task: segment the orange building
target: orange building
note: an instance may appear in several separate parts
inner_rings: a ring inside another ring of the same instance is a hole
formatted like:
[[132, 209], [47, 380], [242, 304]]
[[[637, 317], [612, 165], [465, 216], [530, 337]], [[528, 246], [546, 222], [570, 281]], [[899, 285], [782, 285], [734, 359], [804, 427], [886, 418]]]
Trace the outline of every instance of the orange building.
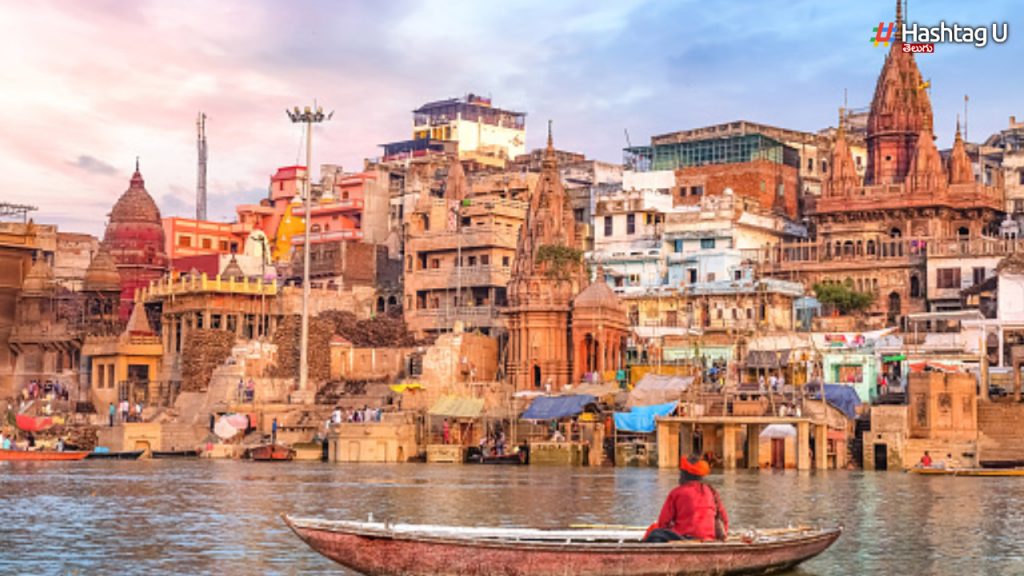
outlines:
[[210, 254], [234, 254], [240, 252], [244, 246], [245, 232], [240, 224], [213, 222], [177, 217], [169, 217], [162, 220], [164, 231], [166, 251], [172, 262], [183, 257]]
[[747, 162], [714, 164], [686, 167], [676, 170], [676, 187], [673, 191], [673, 202], [674, 206], [687, 205], [699, 206], [703, 195], [720, 195], [727, 189], [731, 189], [736, 197], [756, 199], [762, 207], [794, 220], [798, 219], [798, 198], [799, 174], [795, 166], [759, 159]]

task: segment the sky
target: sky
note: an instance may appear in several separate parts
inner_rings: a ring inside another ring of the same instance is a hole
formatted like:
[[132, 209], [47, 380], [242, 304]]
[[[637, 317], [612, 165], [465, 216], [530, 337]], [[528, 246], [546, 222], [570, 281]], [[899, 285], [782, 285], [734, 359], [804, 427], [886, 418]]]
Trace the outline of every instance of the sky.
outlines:
[[[547, 119], [552, 120], [556, 147], [619, 163], [625, 143], [646, 144], [653, 135], [741, 119], [812, 132], [835, 124], [846, 93], [850, 108], [868, 107], [886, 50], [871, 44], [871, 27], [894, 19], [894, 1], [830, 2], [807, 0], [585, 2], [576, 0], [537, 0], [494, 2], [452, 0], [334, 1], [166, 1], [68, 0], [0, 4], [0, 157], [6, 184], [0, 200], [37, 206], [36, 221], [58, 224], [62, 230], [101, 234], [110, 208], [127, 187], [137, 155], [147, 188], [166, 216], [193, 216], [196, 179], [196, 114], [207, 113], [209, 218], [230, 222], [236, 204], [251, 203], [266, 195], [269, 178], [277, 167], [303, 163], [302, 130], [287, 119], [284, 109], [319, 102], [334, 118], [314, 130], [313, 164], [333, 163], [357, 171], [365, 158], [380, 156], [379, 144], [411, 138], [412, 110], [425, 102], [472, 93], [492, 96], [495, 106], [527, 112], [528, 148], [543, 146]], [[924, 78], [929, 79], [939, 147], [949, 146], [965, 94], [970, 94], [968, 137], [974, 142], [1006, 127], [1011, 114], [1024, 119], [1024, 37], [1024, 7], [1014, 0], [913, 2], [908, 9], [910, 22], [973, 25], [1009, 22], [1009, 42], [984, 48], [945, 44], [917, 58]]]

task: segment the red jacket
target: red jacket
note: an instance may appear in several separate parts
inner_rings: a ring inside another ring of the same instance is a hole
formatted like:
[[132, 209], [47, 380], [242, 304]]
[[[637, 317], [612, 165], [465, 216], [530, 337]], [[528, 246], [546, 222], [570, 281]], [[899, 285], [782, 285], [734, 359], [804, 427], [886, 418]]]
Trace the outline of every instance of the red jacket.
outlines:
[[681, 536], [704, 540], [714, 540], [716, 510], [728, 532], [728, 518], [725, 510], [713, 489], [702, 482], [692, 481], [684, 483], [672, 490], [666, 500], [658, 519], [657, 527], [674, 531]]

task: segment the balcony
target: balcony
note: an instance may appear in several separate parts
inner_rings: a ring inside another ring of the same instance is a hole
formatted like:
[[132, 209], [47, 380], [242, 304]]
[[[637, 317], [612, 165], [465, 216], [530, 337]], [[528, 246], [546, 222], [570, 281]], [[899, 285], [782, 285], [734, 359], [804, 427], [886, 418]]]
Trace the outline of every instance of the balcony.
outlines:
[[199, 275], [183, 275], [176, 282], [168, 278], [151, 282], [149, 286], [140, 290], [136, 298], [145, 302], [162, 299], [178, 294], [201, 293], [206, 292], [273, 296], [277, 294], [278, 288], [274, 282], [266, 283], [259, 279], [254, 280], [216, 277], [210, 279], [204, 274]]
[[407, 248], [409, 252], [454, 251], [460, 248], [464, 249], [498, 247], [515, 250], [518, 242], [518, 227], [492, 226], [477, 226], [470, 228], [465, 228], [459, 231], [440, 231], [418, 234], [409, 238]]
[[977, 257], [984, 256], [1001, 257], [1017, 253], [1024, 253], [1024, 240], [1016, 239], [1005, 239], [985, 237], [980, 238], [962, 239], [929, 242], [927, 253], [929, 257]]
[[406, 312], [405, 319], [410, 329], [416, 331], [433, 331], [450, 329], [456, 321], [460, 321], [468, 328], [490, 328], [504, 325], [504, 321], [500, 316], [500, 309], [496, 306], [470, 306], [443, 308], [412, 310]]
[[459, 269], [452, 267], [437, 269], [424, 269], [406, 273], [405, 282], [409, 291], [422, 290], [432, 290], [452, 288], [460, 285], [464, 288], [492, 286], [507, 286], [510, 280], [511, 272], [511, 267], [485, 266], [468, 267], [464, 266]]

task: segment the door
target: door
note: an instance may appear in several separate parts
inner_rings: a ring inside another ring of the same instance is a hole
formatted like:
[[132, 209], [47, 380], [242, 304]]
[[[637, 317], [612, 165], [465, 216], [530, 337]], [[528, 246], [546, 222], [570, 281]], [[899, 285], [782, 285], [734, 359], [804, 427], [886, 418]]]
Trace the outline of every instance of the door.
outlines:
[[874, 444], [874, 469], [877, 471], [883, 471], [887, 470], [887, 444]]
[[785, 469], [785, 438], [773, 438], [771, 441], [771, 465], [773, 469]]

